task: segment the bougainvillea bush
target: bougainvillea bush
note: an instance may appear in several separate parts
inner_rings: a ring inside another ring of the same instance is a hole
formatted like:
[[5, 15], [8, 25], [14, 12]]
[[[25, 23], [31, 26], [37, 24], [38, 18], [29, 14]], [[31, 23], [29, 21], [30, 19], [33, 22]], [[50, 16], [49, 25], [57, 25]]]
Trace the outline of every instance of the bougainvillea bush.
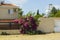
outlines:
[[22, 17], [19, 19], [15, 19], [14, 22], [19, 24], [20, 26], [20, 33], [23, 34], [36, 34], [37, 27], [36, 20], [35, 21], [34, 17], [30, 16], [28, 17], [22, 18]]

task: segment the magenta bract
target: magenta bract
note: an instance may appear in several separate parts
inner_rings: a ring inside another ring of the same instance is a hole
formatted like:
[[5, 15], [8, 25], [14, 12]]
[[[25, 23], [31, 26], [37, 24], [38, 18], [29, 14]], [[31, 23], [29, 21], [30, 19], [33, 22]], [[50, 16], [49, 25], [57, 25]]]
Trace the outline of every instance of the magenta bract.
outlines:
[[24, 19], [20, 18], [18, 22], [19, 24], [23, 24], [24, 23]]
[[19, 24], [24, 27], [21, 28], [20, 34], [21, 33], [23, 34], [27, 31], [32, 30], [36, 30], [37, 29], [37, 25], [35, 20], [31, 15], [30, 17], [22, 18], [18, 19], [20, 20], [16, 19], [15, 18], [14, 22]]
[[18, 21], [20, 20], [17, 19], [13, 20], [13, 22], [18, 23]]
[[23, 27], [27, 29], [28, 27], [29, 29], [29, 23], [27, 22], [26, 21], [23, 25]]

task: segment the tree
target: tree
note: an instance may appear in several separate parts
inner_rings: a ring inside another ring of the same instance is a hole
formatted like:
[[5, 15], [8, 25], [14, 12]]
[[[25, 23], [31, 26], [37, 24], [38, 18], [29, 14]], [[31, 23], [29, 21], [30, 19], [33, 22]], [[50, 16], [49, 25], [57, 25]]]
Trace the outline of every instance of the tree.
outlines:
[[22, 9], [18, 8], [18, 17], [20, 18], [23, 14], [23, 13]]
[[39, 8], [37, 11], [37, 15], [39, 15]]
[[35, 14], [35, 19], [37, 19], [43, 16], [39, 13], [39, 9], [38, 8], [36, 15]]
[[58, 10], [55, 16], [56, 17], [60, 17], [60, 10]]
[[52, 14], [53, 12], [54, 16], [57, 12], [57, 10], [54, 6], [51, 11]]
[[42, 18], [45, 14], [46, 13], [42, 13]]
[[53, 7], [48, 16], [50, 17], [54, 17], [57, 12], [57, 9], [54, 7]]

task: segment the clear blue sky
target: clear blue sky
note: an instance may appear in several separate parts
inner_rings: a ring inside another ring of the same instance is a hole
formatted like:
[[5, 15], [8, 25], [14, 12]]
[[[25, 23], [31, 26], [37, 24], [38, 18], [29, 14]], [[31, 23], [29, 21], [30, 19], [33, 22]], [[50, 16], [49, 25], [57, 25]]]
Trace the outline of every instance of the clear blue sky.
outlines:
[[24, 14], [25, 14], [30, 11], [36, 12], [37, 9], [39, 9], [40, 13], [44, 13], [46, 11], [46, 7], [50, 4], [56, 5], [55, 6], [60, 8], [60, 0], [6, 0], [7, 1], [5, 2], [12, 3], [16, 4], [20, 6], [24, 12]]

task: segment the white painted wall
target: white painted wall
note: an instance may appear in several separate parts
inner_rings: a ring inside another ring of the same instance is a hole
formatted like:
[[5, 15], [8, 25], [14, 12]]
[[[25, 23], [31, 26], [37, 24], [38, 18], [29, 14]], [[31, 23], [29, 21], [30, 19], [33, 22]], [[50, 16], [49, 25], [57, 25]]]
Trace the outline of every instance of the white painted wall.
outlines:
[[55, 24], [54, 31], [56, 32], [60, 32], [60, 20], [55, 20]]

